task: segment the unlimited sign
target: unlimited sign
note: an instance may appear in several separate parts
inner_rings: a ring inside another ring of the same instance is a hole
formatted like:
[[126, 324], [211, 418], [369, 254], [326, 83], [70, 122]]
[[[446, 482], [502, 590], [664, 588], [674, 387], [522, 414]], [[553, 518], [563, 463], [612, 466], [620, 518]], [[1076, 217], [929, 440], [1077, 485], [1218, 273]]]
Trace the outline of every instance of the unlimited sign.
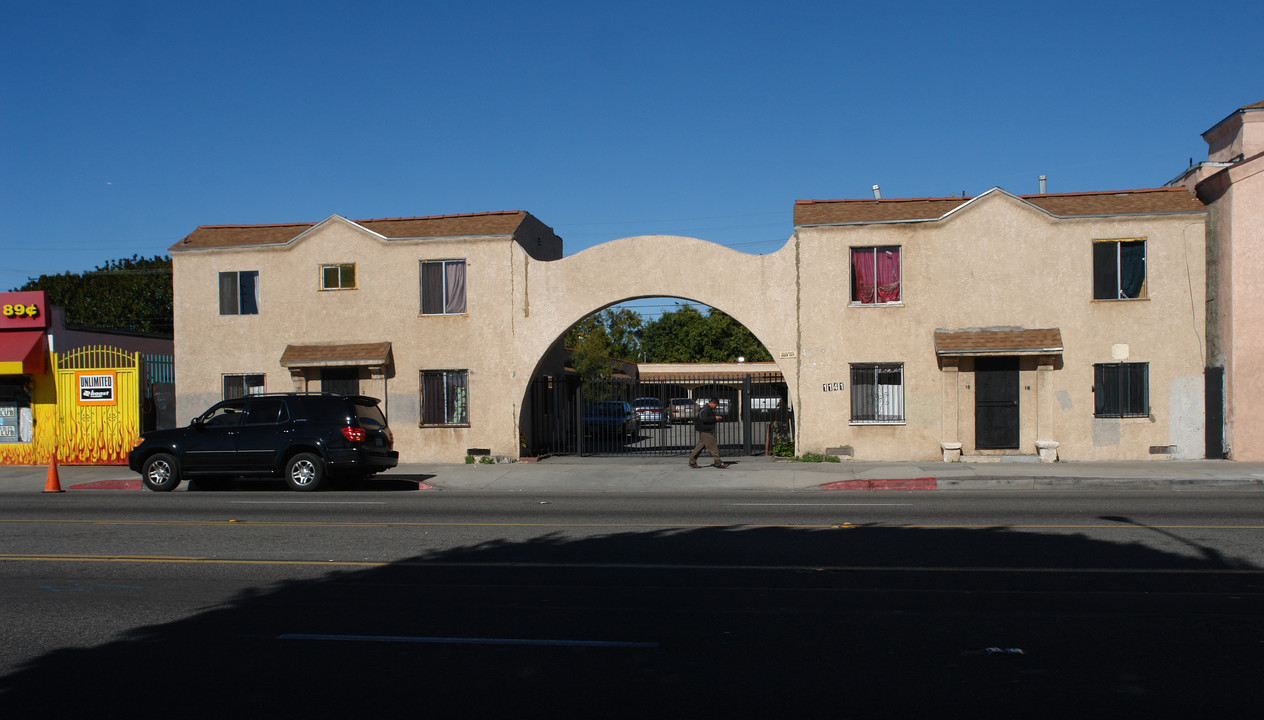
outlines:
[[78, 374], [79, 400], [80, 404], [111, 404], [115, 402], [115, 376], [111, 374]]

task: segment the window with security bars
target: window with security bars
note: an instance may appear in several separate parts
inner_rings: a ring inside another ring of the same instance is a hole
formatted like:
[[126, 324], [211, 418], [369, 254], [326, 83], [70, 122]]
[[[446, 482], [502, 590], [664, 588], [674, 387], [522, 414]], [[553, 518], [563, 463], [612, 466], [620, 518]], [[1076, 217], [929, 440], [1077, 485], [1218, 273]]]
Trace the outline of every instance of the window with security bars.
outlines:
[[261, 374], [232, 374], [223, 376], [223, 399], [228, 400], [254, 394], [259, 394], [265, 392], [265, 376]]
[[861, 424], [899, 424], [905, 421], [904, 408], [903, 363], [887, 363], [883, 364], [851, 364], [851, 422]]
[[446, 260], [442, 261], [421, 261], [421, 315], [465, 314], [466, 310], [466, 265], [464, 260]]
[[426, 370], [421, 372], [420, 384], [421, 426], [462, 426], [469, 425], [469, 402], [468, 370]]
[[321, 267], [321, 284], [322, 290], [343, 290], [356, 288], [355, 263], [347, 264], [325, 265]]
[[1095, 417], [1113, 418], [1134, 417], [1148, 417], [1150, 411], [1148, 395], [1148, 363], [1133, 363], [1122, 362], [1094, 364], [1094, 375]]

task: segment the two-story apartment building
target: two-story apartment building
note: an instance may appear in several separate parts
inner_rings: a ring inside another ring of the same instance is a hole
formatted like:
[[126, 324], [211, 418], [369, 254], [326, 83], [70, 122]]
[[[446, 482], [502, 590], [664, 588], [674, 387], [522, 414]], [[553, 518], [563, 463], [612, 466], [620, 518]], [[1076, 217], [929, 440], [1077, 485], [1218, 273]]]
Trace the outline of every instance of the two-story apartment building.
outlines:
[[553, 370], [558, 341], [573, 322], [608, 305], [639, 297], [674, 295], [718, 307], [744, 323], [768, 347], [786, 381], [800, 451], [830, 451], [860, 459], [925, 459], [1002, 454], [1074, 459], [1140, 459], [1202, 456], [1204, 343], [1204, 206], [1184, 188], [1016, 197], [997, 188], [974, 198], [802, 201], [794, 206], [794, 235], [775, 253], [753, 256], [691, 238], [653, 236], [616, 240], [563, 259], [561, 239], [527, 212], [516, 212], [352, 222], [336, 216], [316, 224], [201, 227], [171, 248], [176, 292], [175, 345], [179, 416], [185, 421], [224, 396], [263, 390], [333, 390], [382, 396], [403, 462], [460, 460], [471, 447], [517, 456], [525, 432], [524, 403], [531, 378]]

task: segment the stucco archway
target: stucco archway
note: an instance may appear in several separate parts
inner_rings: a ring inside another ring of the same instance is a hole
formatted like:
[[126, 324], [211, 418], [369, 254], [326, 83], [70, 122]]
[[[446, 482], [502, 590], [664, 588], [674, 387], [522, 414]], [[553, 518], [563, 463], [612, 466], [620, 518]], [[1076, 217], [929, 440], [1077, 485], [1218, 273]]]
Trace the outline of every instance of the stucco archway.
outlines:
[[780, 353], [797, 347], [798, 325], [795, 260], [791, 243], [771, 255], [749, 255], [717, 244], [689, 237], [654, 235], [631, 237], [604, 243], [563, 259], [551, 261], [533, 260], [523, 252], [517, 252], [514, 278], [522, 278], [522, 286], [514, 288], [513, 328], [515, 368], [511, 397], [520, 401], [548, 352], [570, 327], [592, 313], [619, 303], [646, 297], [676, 297], [718, 308], [745, 326], [771, 353], [788, 385], [794, 389], [797, 366], [780, 358]]

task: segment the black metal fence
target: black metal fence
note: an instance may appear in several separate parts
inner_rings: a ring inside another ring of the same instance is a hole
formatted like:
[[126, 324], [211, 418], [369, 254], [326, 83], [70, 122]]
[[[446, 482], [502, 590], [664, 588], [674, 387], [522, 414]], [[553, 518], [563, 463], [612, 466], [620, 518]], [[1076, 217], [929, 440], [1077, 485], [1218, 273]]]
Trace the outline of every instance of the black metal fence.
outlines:
[[793, 418], [788, 403], [787, 386], [779, 374], [747, 374], [658, 376], [636, 380], [622, 376], [582, 381], [575, 377], [536, 379], [531, 386], [523, 426], [524, 454], [531, 456], [551, 454], [686, 456], [698, 440], [693, 421], [700, 406], [714, 397], [724, 418], [716, 427], [716, 437], [722, 453], [730, 456], [767, 454], [778, 441], [788, 440], [792, 435]]

